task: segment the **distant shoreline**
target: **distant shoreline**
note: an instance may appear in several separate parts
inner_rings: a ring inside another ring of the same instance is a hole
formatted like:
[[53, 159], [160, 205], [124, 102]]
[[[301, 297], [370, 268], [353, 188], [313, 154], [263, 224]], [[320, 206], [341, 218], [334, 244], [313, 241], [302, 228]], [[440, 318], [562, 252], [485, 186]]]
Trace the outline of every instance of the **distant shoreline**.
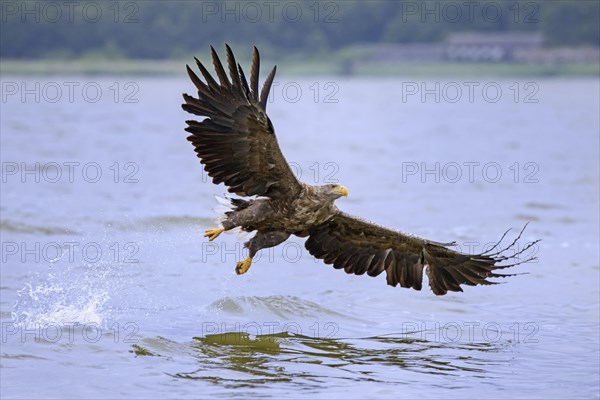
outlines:
[[[600, 76], [600, 65], [596, 63], [573, 63], [539, 64], [507, 63], [449, 62], [431, 62], [377, 63], [370, 62], [358, 63], [349, 63], [334, 59], [330, 61], [306, 61], [286, 60], [277, 63], [279, 76], [374, 76], [389, 77], [398, 76], [449, 77], [484, 76], [505, 77], [518, 76], [559, 77]], [[137, 59], [117, 60], [80, 59], [72, 60], [0, 60], [0, 75], [60, 75], [71, 74], [94, 75], [159, 75], [170, 76], [185, 75], [185, 64], [193, 63], [191, 56], [189, 60], [141, 60]], [[265, 68], [275, 63], [264, 59]], [[240, 60], [241, 65], [245, 65], [246, 61]]]

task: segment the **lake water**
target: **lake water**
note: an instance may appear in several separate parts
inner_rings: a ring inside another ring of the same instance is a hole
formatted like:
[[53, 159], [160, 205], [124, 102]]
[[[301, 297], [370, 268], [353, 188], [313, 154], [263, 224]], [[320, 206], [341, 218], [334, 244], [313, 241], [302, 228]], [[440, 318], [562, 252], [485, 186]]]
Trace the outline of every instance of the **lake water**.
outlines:
[[351, 276], [313, 259], [303, 248], [303, 240], [295, 239], [262, 254], [245, 276], [234, 275], [235, 262], [245, 257], [236, 235], [223, 235], [210, 244], [201, 234], [213, 225], [215, 198], [226, 190], [209, 182], [183, 132], [188, 115], [180, 109], [181, 93], [194, 91], [184, 75], [179, 78], [115, 76], [3, 77], [1, 128], [2, 183], [1, 350], [1, 398], [220, 398], [224, 397], [371, 398], [599, 398], [599, 135], [599, 81], [595, 79], [506, 79], [436, 80], [353, 78], [278, 78], [268, 109], [282, 148], [297, 174], [308, 183], [338, 181], [348, 187], [351, 195], [336, 202], [344, 211], [437, 241], [457, 241], [463, 251], [480, 251], [510, 227], [509, 240], [529, 221], [520, 243], [543, 239], [530, 253], [539, 260], [513, 269], [522, 274], [490, 287], [466, 287], [464, 292], [435, 297], [426, 285], [422, 292], [386, 286], [384, 277]]

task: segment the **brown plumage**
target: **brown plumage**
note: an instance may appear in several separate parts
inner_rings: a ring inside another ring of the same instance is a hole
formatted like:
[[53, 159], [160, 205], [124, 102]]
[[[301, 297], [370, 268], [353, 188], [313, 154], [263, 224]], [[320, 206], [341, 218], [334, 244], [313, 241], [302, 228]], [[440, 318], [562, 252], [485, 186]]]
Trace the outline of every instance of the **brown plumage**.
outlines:
[[495, 284], [487, 279], [514, 275], [493, 272], [533, 260], [533, 258], [518, 261], [519, 256], [538, 241], [530, 243], [510, 256], [505, 255], [517, 242], [521, 234], [506, 248], [495, 251], [500, 242], [486, 253], [475, 255], [464, 254], [448, 248], [455, 243], [439, 243], [379, 226], [339, 211], [333, 201], [348, 194], [347, 188], [339, 185], [312, 186], [299, 181], [295, 178], [278, 145], [273, 126], [266, 113], [267, 97], [277, 69], [271, 70], [259, 94], [258, 81], [260, 60], [258, 50], [254, 48], [249, 84], [229, 45], [226, 46], [228, 75], [215, 50], [210, 48], [218, 83], [199, 60], [195, 59], [205, 83], [187, 66], [187, 72], [198, 91], [198, 99], [184, 93], [183, 110], [206, 118], [200, 122], [192, 120], [187, 121], [188, 140], [193, 144], [198, 157], [215, 184], [224, 183], [233, 194], [252, 199], [231, 199], [232, 208], [223, 218], [221, 228], [207, 230], [205, 236], [212, 240], [224, 231], [238, 227], [257, 234], [244, 245], [249, 249], [249, 258], [237, 263], [236, 272], [245, 274], [258, 250], [280, 244], [293, 235], [303, 237], [308, 236], [305, 245], [309, 252], [326, 263], [352, 274], [376, 276], [385, 271], [388, 285], [421, 290], [422, 276], [425, 267], [431, 290], [438, 296], [451, 291], [462, 291], [461, 285], [484, 285]]

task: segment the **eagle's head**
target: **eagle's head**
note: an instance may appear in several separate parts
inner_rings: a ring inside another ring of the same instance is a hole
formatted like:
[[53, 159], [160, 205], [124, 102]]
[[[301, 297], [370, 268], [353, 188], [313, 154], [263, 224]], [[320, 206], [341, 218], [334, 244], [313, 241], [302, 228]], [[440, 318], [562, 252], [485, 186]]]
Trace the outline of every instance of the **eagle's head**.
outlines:
[[319, 187], [321, 193], [327, 197], [328, 199], [335, 200], [343, 196], [348, 196], [348, 189], [344, 186], [336, 184], [327, 184]]

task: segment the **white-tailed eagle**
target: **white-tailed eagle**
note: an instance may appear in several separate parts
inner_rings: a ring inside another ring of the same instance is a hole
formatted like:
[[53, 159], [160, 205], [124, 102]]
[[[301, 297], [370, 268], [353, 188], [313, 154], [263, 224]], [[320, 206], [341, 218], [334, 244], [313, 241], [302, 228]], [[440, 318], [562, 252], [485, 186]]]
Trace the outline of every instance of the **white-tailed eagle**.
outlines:
[[205, 232], [210, 241], [221, 233], [237, 227], [249, 232], [256, 231], [256, 235], [244, 244], [249, 251], [249, 257], [237, 263], [236, 272], [241, 275], [248, 270], [255, 255], [260, 249], [276, 246], [292, 236], [308, 237], [304, 245], [311, 254], [336, 268], [353, 274], [375, 276], [385, 271], [389, 285], [421, 290], [424, 268], [431, 288], [436, 295], [443, 295], [450, 291], [462, 291], [461, 285], [484, 285], [495, 284], [487, 279], [514, 275], [495, 272], [533, 259], [518, 260], [518, 256], [537, 242], [533, 242], [511, 255], [506, 255], [521, 235], [507, 247], [498, 250], [499, 244], [485, 253], [472, 255], [458, 252], [449, 248], [455, 243], [439, 243], [376, 225], [340, 211], [333, 202], [340, 197], [349, 195], [345, 186], [333, 184], [314, 186], [301, 182], [294, 176], [279, 147], [273, 125], [266, 113], [267, 99], [276, 71], [274, 66], [259, 92], [259, 52], [254, 48], [249, 82], [227, 45], [227, 72], [215, 51], [211, 46], [212, 59], [218, 82], [196, 58], [204, 82], [187, 66], [187, 71], [198, 92], [198, 98], [183, 94], [185, 102], [181, 107], [188, 112], [205, 118], [201, 121], [189, 120], [186, 130], [190, 135], [187, 139], [191, 142], [206, 171], [216, 185], [224, 182], [230, 192], [247, 199], [231, 198], [232, 209], [223, 217], [222, 226]]

